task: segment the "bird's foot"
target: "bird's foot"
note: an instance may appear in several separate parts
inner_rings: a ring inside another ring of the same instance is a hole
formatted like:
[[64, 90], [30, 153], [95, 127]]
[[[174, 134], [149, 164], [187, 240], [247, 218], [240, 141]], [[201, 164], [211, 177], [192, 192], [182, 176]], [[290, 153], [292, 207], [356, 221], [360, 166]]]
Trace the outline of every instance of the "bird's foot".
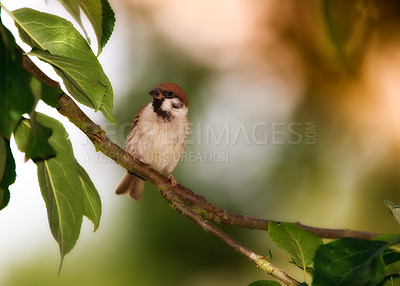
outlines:
[[173, 175], [167, 171], [164, 172], [168, 175], [167, 176], [168, 179], [171, 183], [172, 187], [176, 186], [177, 184], [177, 182]]

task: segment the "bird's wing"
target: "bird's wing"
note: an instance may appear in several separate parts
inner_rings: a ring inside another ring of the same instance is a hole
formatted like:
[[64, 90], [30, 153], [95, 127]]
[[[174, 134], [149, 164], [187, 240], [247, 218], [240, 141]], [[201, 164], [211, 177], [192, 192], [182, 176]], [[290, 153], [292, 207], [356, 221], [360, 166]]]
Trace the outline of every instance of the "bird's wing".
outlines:
[[144, 108], [148, 105], [146, 105], [142, 107], [139, 111], [134, 119], [132, 124], [131, 129], [132, 130], [136, 127], [140, 117], [143, 112]]

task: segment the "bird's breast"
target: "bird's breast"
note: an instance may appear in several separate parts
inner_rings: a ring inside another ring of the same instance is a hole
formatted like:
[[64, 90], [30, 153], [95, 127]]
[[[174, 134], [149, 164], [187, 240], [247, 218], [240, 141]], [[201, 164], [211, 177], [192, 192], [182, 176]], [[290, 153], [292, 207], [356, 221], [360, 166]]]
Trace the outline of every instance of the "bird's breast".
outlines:
[[179, 161], [185, 147], [187, 134], [189, 129], [189, 123], [186, 114], [183, 116], [176, 116], [171, 120], [168, 121], [158, 117], [150, 108], [146, 108], [140, 118], [137, 124], [128, 135], [125, 147], [126, 151], [134, 155], [139, 157], [142, 162], [149, 164], [155, 169], [161, 172], [165, 170], [171, 172], [175, 167]]

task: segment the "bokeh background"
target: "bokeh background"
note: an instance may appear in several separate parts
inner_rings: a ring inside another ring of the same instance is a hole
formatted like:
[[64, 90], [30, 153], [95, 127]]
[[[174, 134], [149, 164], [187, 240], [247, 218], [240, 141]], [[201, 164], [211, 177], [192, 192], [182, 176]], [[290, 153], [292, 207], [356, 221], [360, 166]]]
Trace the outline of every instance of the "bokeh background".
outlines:
[[[106, 122], [101, 115], [83, 107], [89, 116], [105, 129], [112, 140], [122, 145], [131, 122], [139, 108], [150, 101], [148, 91], [160, 82], [174, 82], [183, 87], [189, 97], [192, 128], [185, 154], [174, 173], [178, 181], [228, 211], [266, 218], [289, 221], [329, 228], [347, 228], [375, 232], [396, 232], [400, 229], [383, 203], [386, 198], [398, 204], [400, 200], [400, 32], [400, 2], [393, 0], [381, 1], [363, 0], [344, 1], [202, 0], [109, 0], [117, 19], [115, 31], [99, 59], [114, 88], [116, 117], [121, 126], [116, 127]], [[246, 285], [255, 280], [269, 278], [244, 258], [168, 207], [153, 187], [147, 184], [141, 202], [133, 202], [126, 197], [114, 195], [114, 190], [124, 172], [121, 167], [95, 151], [84, 135], [59, 114], [44, 104], [39, 104], [40, 110], [59, 119], [69, 132], [77, 160], [86, 168], [102, 197], [103, 213], [100, 228], [94, 234], [90, 222], [84, 221], [81, 236], [74, 250], [66, 256], [61, 274], [57, 279], [59, 260], [58, 247], [49, 230], [44, 203], [41, 198], [34, 163], [24, 163], [24, 156], [13, 146], [17, 167], [17, 182], [11, 187], [11, 202], [0, 214], [0, 285], [12, 286], [29, 285]], [[301, 280], [304, 275], [286, 262], [291, 258], [273, 246], [265, 232], [228, 227], [223, 227], [227, 232], [259, 254], [267, 255], [270, 248], [274, 256], [273, 262]], [[72, 20], [56, 0], [41, 1], [3, 0], [3, 4], [10, 10], [27, 7], [57, 14]], [[18, 36], [11, 20], [2, 12], [3, 22]], [[52, 77], [57, 78], [47, 65], [37, 62]], [[88, 22], [84, 19], [95, 48], [96, 42]]]

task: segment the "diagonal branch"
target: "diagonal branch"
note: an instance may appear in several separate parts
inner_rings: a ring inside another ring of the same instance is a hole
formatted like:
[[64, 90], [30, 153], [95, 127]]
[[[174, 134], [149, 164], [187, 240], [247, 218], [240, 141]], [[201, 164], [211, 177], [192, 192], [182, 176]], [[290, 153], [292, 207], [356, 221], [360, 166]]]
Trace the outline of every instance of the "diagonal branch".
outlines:
[[282, 270], [273, 265], [261, 256], [256, 254], [242, 245], [224, 232], [219, 228], [210, 223], [200, 215], [191, 209], [189, 205], [184, 204], [178, 196], [185, 188], [180, 185], [172, 186], [167, 178], [153, 169], [148, 165], [134, 159], [130, 154], [126, 152], [110, 140], [102, 129], [88, 118], [69, 96], [63, 94], [59, 100], [60, 107], [58, 111], [69, 119], [73, 123], [85, 133], [95, 146], [96, 150], [101, 152], [132, 173], [134, 173], [144, 178], [155, 186], [171, 207], [198, 224], [206, 231], [212, 234], [257, 265], [260, 269], [288, 285], [300, 285], [298, 281], [288, 275]]
[[[131, 172], [145, 178], [158, 188], [164, 188], [170, 184], [166, 177], [157, 172], [148, 165], [136, 160], [109, 139], [105, 134], [101, 127], [92, 122], [73, 101], [70, 97], [64, 94], [59, 101], [60, 105], [59, 112], [65, 116], [86, 134], [96, 147], [96, 150], [101, 152], [115, 161], [115, 162]], [[215, 206], [209, 202], [202, 196], [195, 193], [183, 186], [178, 184], [174, 189], [175, 194], [189, 207], [194, 211], [209, 220], [222, 224], [239, 226], [252, 229], [267, 230], [269, 220], [251, 217], [239, 214], [232, 214]], [[319, 228], [296, 223], [302, 228], [322, 238], [326, 238], [335, 239], [345, 237], [350, 237], [362, 239], [370, 239], [378, 235], [377, 233], [364, 232], [345, 229], [339, 229]], [[281, 221], [273, 221], [279, 224]]]
[[[65, 116], [88, 136], [95, 146], [97, 151], [100, 151], [111, 158], [117, 163], [126, 169], [141, 176], [155, 178], [159, 173], [148, 166], [139, 161], [132, 160], [132, 157], [111, 141], [110, 141], [101, 127], [96, 124], [75, 104], [71, 98], [64, 94], [59, 101], [60, 105], [59, 112]], [[207, 201], [204, 197], [193, 192], [189, 189], [181, 185], [177, 185], [174, 190], [175, 194], [189, 207], [195, 212], [200, 214], [205, 218], [220, 224], [239, 226], [251, 229], [266, 230], [268, 229], [269, 220], [247, 216], [246, 215], [229, 213], [225, 210], [219, 208]], [[350, 237], [362, 239], [370, 239], [380, 234], [374, 233], [344, 229], [338, 229], [320, 228], [304, 225], [298, 222], [296, 224], [302, 228], [322, 238], [326, 238], [335, 239], [345, 237]], [[25, 55], [23, 61], [24, 68], [44, 83], [51, 87], [60, 88], [60, 84], [50, 78], [45, 74]], [[153, 181], [157, 188], [168, 182], [161, 174], [164, 180]], [[134, 161], [133, 166], [130, 166], [131, 161]], [[273, 221], [279, 224], [281, 221]]]
[[[94, 145], [97, 151], [101, 152], [129, 171], [138, 175], [144, 178], [154, 185], [171, 207], [198, 224], [206, 231], [212, 234], [232, 248], [246, 257], [264, 271], [288, 285], [299, 285], [299, 282], [287, 275], [285, 272], [269, 263], [264, 257], [256, 254], [242, 245], [213, 224], [208, 221], [212, 221], [219, 224], [234, 225], [252, 229], [267, 230], [269, 220], [251, 217], [239, 214], [232, 214], [213, 205], [204, 198], [181, 185], [171, 186], [167, 178], [153, 169], [148, 165], [136, 160], [128, 153], [118, 146], [107, 137], [105, 131], [91, 120], [75, 103], [68, 95], [64, 94], [59, 99], [59, 106], [58, 111], [84, 132]], [[339, 229], [317, 228], [296, 223], [301, 227], [323, 238], [332, 238], [351, 237], [363, 239], [370, 239], [378, 234], [373, 233]], [[60, 88], [59, 83], [51, 79], [45, 74], [25, 55], [23, 61], [24, 68], [44, 83], [51, 87]]]

